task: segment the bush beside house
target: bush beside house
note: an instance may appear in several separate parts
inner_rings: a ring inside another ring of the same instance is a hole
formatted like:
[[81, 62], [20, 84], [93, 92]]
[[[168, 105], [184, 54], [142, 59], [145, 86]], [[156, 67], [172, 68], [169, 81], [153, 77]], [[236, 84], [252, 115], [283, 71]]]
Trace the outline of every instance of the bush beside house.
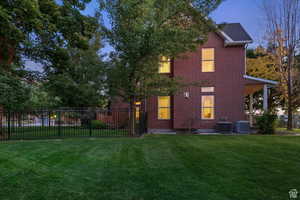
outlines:
[[257, 117], [256, 121], [257, 123], [258, 133], [263, 134], [273, 134], [275, 133], [277, 117], [275, 114], [269, 113], [265, 113], [261, 116]]

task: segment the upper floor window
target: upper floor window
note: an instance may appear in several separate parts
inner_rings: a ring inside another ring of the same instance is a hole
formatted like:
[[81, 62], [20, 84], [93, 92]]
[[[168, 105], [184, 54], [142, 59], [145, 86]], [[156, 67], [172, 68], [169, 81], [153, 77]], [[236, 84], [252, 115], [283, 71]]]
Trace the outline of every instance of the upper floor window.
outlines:
[[171, 106], [170, 96], [159, 96], [158, 99], [158, 119], [160, 119], [167, 120], [171, 118], [171, 108], [170, 104]]
[[202, 51], [202, 72], [214, 72], [215, 70], [215, 55], [214, 48], [203, 48]]
[[162, 56], [160, 60], [159, 67], [159, 73], [170, 73], [171, 71], [171, 61], [169, 57], [163, 56]]
[[214, 97], [213, 95], [205, 95], [207, 96], [202, 96], [201, 101], [201, 118], [204, 119], [214, 119], [215, 106]]

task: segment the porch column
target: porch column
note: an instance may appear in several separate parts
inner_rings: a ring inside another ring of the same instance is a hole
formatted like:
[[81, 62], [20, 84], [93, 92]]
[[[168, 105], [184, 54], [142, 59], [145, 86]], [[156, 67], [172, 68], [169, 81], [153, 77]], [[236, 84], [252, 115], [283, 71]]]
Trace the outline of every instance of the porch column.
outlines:
[[249, 109], [249, 117], [250, 127], [253, 127], [253, 114], [254, 116], [253, 109], [253, 93], [250, 94]]
[[264, 111], [268, 111], [268, 85], [266, 84], [264, 85], [263, 96], [263, 107]]

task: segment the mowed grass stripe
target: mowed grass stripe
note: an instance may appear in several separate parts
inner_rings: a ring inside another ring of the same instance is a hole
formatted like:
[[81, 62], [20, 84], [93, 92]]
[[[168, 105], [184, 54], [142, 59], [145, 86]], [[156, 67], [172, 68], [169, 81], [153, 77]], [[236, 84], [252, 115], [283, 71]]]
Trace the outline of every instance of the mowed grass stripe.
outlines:
[[222, 200], [233, 199], [268, 199], [275, 200], [288, 199], [288, 191], [292, 188], [300, 189], [299, 169], [300, 163], [300, 137], [260, 136], [207, 136], [177, 135], [173, 136], [153, 135], [141, 138], [74, 139], [1, 143], [0, 148], [0, 199], [113, 199], [162, 199], [166, 200], [197, 199], [218, 199]]

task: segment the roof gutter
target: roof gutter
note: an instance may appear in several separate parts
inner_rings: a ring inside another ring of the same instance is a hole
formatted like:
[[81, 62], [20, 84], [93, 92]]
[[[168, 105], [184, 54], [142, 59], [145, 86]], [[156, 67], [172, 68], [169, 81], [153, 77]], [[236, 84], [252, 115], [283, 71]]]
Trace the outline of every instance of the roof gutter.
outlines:
[[247, 75], [242, 76], [246, 79], [247, 79], [260, 82], [274, 85], [276, 85], [279, 83], [276, 81], [269, 80], [267, 79], [259, 78]]
[[230, 41], [225, 41], [225, 46], [231, 46], [240, 45], [244, 45], [254, 42], [252, 40], [248, 40], [246, 41], [236, 41], [228, 42]]
[[225, 39], [224, 44], [225, 47], [228, 46], [243, 45], [248, 44], [254, 42], [251, 40], [239, 41], [235, 41], [223, 31], [221, 29], [220, 31], [219, 29], [218, 34]]

